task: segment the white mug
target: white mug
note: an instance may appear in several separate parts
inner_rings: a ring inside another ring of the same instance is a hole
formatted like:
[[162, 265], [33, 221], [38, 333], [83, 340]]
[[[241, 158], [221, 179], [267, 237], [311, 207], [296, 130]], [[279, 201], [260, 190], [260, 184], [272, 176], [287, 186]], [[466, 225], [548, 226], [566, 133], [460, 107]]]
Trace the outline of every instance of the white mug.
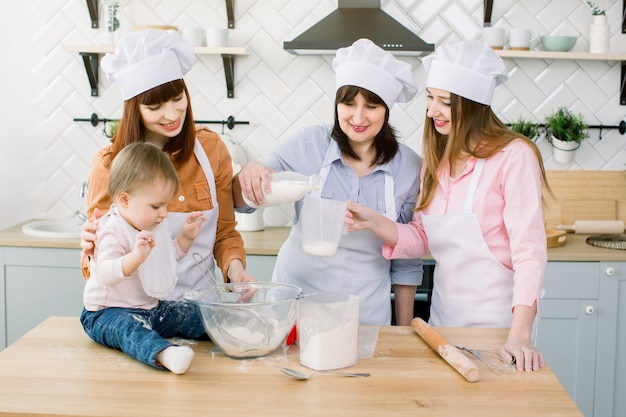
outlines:
[[229, 31], [225, 28], [211, 28], [206, 30], [206, 43], [207, 47], [223, 47], [227, 45]]
[[204, 31], [199, 28], [189, 27], [187, 28], [181, 28], [181, 34], [183, 38], [190, 42], [193, 47], [199, 47], [203, 46], [204, 36]]
[[538, 34], [530, 29], [520, 28], [510, 28], [509, 43], [509, 50], [529, 50], [531, 42], [533, 42], [538, 38]]
[[482, 37], [483, 41], [494, 49], [503, 49], [506, 39], [506, 32], [504, 28], [490, 27], [483, 27]]

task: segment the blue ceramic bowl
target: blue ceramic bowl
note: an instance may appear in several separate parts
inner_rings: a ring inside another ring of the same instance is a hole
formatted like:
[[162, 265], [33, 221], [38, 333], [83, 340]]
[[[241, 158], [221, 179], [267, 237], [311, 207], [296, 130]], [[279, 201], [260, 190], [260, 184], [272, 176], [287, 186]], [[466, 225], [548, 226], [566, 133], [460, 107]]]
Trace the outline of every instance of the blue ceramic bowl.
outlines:
[[572, 36], [541, 36], [540, 39], [544, 49], [547, 51], [558, 51], [565, 52], [571, 50], [576, 43], [578, 37]]

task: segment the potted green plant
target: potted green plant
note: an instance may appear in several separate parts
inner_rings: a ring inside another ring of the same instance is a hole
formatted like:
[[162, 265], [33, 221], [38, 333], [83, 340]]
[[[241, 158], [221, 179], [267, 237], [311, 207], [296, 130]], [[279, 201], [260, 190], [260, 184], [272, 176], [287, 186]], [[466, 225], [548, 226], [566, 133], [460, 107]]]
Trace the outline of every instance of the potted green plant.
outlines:
[[554, 156], [556, 161], [562, 163], [569, 163], [573, 161], [575, 156], [575, 151], [580, 147], [580, 143], [588, 137], [588, 126], [584, 121], [583, 114], [574, 114], [569, 108], [561, 107], [546, 117], [545, 122], [546, 132], [546, 136], [554, 148]]
[[524, 135], [535, 142], [540, 135], [539, 126], [533, 122], [521, 117], [516, 120], [512, 122], [510, 126], [511, 130], [515, 132]]

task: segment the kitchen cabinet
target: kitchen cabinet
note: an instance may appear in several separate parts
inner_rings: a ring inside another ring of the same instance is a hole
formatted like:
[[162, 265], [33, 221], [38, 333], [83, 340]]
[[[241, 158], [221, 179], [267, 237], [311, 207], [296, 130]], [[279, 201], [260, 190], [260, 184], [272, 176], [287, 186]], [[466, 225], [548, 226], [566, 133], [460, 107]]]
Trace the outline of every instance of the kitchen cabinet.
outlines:
[[[84, 282], [80, 267], [80, 249], [70, 249], [15, 247], [0, 247], [0, 350], [14, 342], [48, 317], [53, 315], [64, 316], [79, 316], [83, 307], [82, 297]], [[260, 281], [270, 281], [277, 256], [250, 255], [247, 259], [248, 266], [247, 270]], [[216, 275], [222, 276], [216, 268]]]
[[51, 315], [61, 315], [78, 316], [83, 309], [82, 296], [84, 281], [80, 268], [80, 249], [13, 247], [0, 247], [0, 351], [22, 336]]
[[561, 383], [586, 417], [609, 417], [626, 415], [626, 400], [617, 393], [626, 391], [626, 359], [618, 356], [618, 352], [626, 352], [626, 313], [619, 310], [620, 300], [626, 300], [626, 262], [555, 262], [547, 264], [544, 287], [546, 293], [540, 303], [541, 315], [537, 345]]
[[271, 281], [272, 275], [276, 261], [277, 257], [268, 255], [247, 255], [246, 260], [246, 271], [255, 278], [259, 281]]

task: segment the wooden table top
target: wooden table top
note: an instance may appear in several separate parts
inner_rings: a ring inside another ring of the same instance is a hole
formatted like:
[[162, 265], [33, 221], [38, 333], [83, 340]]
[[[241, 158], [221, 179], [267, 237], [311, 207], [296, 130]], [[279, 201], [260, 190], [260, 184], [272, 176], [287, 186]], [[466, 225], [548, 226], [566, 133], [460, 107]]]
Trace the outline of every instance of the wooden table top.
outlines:
[[[381, 326], [373, 357], [359, 361], [350, 371], [372, 373], [368, 378], [350, 378], [319, 374], [307, 381], [297, 381], [279, 372], [275, 366], [300, 368], [296, 348], [259, 359], [234, 360], [212, 352], [211, 342], [180, 341], [194, 348], [196, 355], [186, 375], [178, 375], [148, 367], [118, 351], [96, 344], [85, 335], [77, 317], [51, 317], [0, 353], [0, 415], [83, 416], [259, 416], [482, 416], [578, 416], [582, 415], [548, 366], [537, 372], [495, 375], [479, 362], [481, 380], [469, 383], [427, 346], [411, 327]], [[472, 329], [438, 328], [450, 341], [476, 348], [489, 348], [498, 345], [506, 335], [505, 329]]]

